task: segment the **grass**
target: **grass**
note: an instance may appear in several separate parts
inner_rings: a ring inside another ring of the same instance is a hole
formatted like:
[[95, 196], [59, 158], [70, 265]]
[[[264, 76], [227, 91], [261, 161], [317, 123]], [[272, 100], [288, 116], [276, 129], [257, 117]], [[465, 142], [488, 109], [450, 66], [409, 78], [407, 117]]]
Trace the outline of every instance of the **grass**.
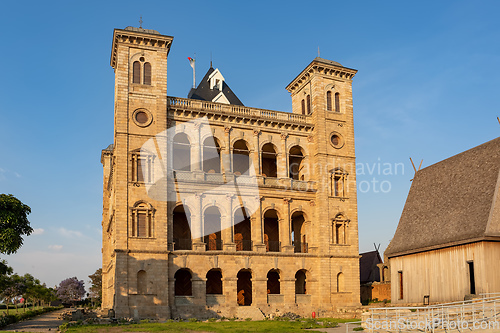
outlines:
[[[346, 320], [340, 319], [323, 318], [315, 320], [309, 319], [300, 319], [296, 321], [264, 320], [266, 321], [233, 321], [211, 322], [189, 322], [147, 323], [124, 325], [95, 325], [73, 326], [68, 328], [65, 332], [70, 333], [109, 333], [132, 332], [184, 332], [188, 333], [201, 332], [240, 333], [252, 332], [259, 333], [304, 333], [304, 328], [318, 328], [333, 327], [337, 326], [339, 322], [353, 321], [353, 319]], [[321, 322], [324, 324], [317, 324]]]
[[[17, 312], [14, 306], [10, 305], [9, 308], [9, 314], [15, 314], [24, 312], [24, 308], [22, 306], [18, 306]], [[32, 310], [36, 310], [44, 308], [41, 306], [35, 306], [34, 308], [32, 307], [28, 307], [27, 306], [26, 311]], [[7, 310], [5, 309], [0, 309], [0, 315], [6, 314]]]

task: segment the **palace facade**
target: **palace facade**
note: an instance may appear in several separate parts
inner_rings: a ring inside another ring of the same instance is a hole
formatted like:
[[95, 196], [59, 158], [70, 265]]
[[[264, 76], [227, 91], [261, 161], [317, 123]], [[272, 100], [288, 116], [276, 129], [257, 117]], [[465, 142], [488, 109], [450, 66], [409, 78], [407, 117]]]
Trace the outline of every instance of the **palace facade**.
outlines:
[[219, 316], [249, 318], [288, 312], [309, 316], [313, 310], [319, 315], [330, 315], [344, 308], [358, 305], [360, 300], [357, 207], [352, 92], [352, 80], [356, 71], [329, 60], [316, 58], [286, 87], [292, 98], [292, 113], [243, 106], [218, 69], [210, 68], [200, 84], [189, 93], [189, 99], [167, 96], [167, 61], [173, 38], [151, 30], [129, 27], [114, 30], [111, 60], [115, 75], [114, 142], [102, 152], [103, 178], [103, 309], [114, 309], [117, 317], [202, 318]]

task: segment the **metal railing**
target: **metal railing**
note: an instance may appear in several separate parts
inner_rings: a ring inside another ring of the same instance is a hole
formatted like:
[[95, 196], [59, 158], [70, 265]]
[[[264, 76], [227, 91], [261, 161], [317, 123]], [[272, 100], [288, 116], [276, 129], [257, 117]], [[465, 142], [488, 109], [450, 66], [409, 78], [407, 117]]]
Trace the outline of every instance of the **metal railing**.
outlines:
[[376, 332], [381, 329], [388, 332], [411, 332], [462, 331], [485, 330], [500, 331], [500, 293], [483, 294], [478, 298], [466, 301], [446, 303], [421, 307], [394, 307], [374, 308], [370, 309], [369, 318], [361, 322], [354, 322], [346, 323], [346, 332], [349, 332], [349, 325], [360, 324], [369, 332]]
[[235, 240], [236, 247], [236, 251], [252, 251], [252, 241], [250, 240]]
[[278, 241], [265, 241], [266, 248], [266, 252], [280, 252], [281, 247], [281, 243]]
[[175, 238], [173, 239], [174, 243], [174, 250], [192, 250], [192, 239], [183, 239]]

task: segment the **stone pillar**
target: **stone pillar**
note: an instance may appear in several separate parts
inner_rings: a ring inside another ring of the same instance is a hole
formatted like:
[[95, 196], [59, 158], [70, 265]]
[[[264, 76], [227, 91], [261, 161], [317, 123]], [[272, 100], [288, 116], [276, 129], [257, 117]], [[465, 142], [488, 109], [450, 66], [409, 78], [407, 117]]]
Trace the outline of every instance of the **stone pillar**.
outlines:
[[192, 287], [193, 295], [194, 297], [193, 302], [195, 305], [204, 306], [206, 305], [206, 279], [200, 278], [196, 278], [198, 279], [192, 279]]
[[266, 253], [266, 247], [263, 241], [263, 228], [262, 207], [262, 203], [263, 197], [258, 196], [254, 199], [258, 201], [258, 207], [252, 219], [252, 238], [254, 246], [254, 251], [262, 253]]
[[278, 172], [278, 178], [287, 178], [289, 177], [288, 166], [288, 154], [286, 144], [286, 140], [288, 136], [288, 134], [284, 133], [282, 133], [280, 137], [281, 137], [281, 152], [278, 159], [278, 166], [277, 164]]
[[224, 167], [224, 172], [227, 173], [232, 173], [232, 163], [231, 152], [232, 150], [230, 144], [230, 137], [231, 127], [227, 125], [224, 129], [224, 149], [222, 153], [222, 163]]
[[[252, 306], [262, 307], [267, 305], [267, 276], [261, 276], [253, 278], [252, 279]], [[267, 275], [267, 271], [263, 274]]]
[[256, 175], [260, 175], [263, 173], [262, 172], [259, 143], [259, 136], [261, 132], [258, 130], [253, 130], [253, 143], [254, 147], [253, 156], [253, 163]]
[[297, 272], [292, 271], [287, 273], [290, 275], [286, 278], [280, 277], [280, 293], [284, 295], [284, 303], [288, 305], [296, 304], [295, 303], [295, 273]]
[[194, 127], [194, 134], [195, 140], [191, 144], [192, 151], [191, 154], [191, 164], [192, 170], [190, 171], [201, 171], [201, 152], [200, 131], [201, 125], [200, 123], [196, 123], [193, 127]]
[[226, 194], [227, 207], [227, 215], [224, 224], [222, 232], [223, 246], [223, 251], [227, 251], [236, 252], [236, 247], [234, 241], [234, 225], [232, 209], [232, 203], [234, 195], [230, 193]]
[[225, 307], [233, 307], [238, 306], [237, 301], [237, 277], [225, 277], [227, 278], [223, 278], [223, 293], [225, 296]]
[[193, 206], [193, 213], [191, 213], [191, 228], [193, 243], [191, 248], [195, 251], [205, 251], [205, 245], [203, 241], [203, 237], [202, 214], [201, 209], [202, 205], [201, 200], [202, 202], [202, 197], [199, 193], [195, 193], [194, 198], [195, 198], [195, 202]]
[[284, 219], [280, 220], [281, 229], [280, 236], [283, 252], [290, 253], [294, 253], [294, 248], [291, 243], [291, 225], [290, 206], [291, 198], [284, 198], [283, 201], [282, 211], [284, 212]]

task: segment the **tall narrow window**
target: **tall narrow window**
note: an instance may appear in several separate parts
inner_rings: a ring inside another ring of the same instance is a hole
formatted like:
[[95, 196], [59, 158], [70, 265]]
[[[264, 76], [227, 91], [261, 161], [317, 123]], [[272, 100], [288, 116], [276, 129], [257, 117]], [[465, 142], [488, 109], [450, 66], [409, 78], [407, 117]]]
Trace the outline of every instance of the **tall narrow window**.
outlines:
[[131, 169], [132, 173], [131, 178], [133, 182], [143, 182], [150, 183], [154, 181], [154, 172], [153, 172], [155, 156], [153, 154], [149, 155], [145, 154], [141, 154], [138, 150], [131, 153], [131, 163], [132, 161]]
[[154, 210], [150, 204], [143, 202], [139, 202], [134, 205], [131, 211], [131, 219], [132, 223], [131, 228], [131, 237], [137, 237], [142, 238], [153, 237], [153, 226]]
[[146, 294], [147, 292], [147, 275], [146, 271], [142, 270], [140, 270], [137, 274], [137, 293], [140, 294]]
[[342, 272], [339, 272], [337, 276], [337, 292], [344, 292], [344, 276]]
[[192, 277], [191, 272], [187, 269], [182, 268], [184, 269], [180, 269], [175, 273], [174, 278], [175, 279], [174, 286], [174, 292], [175, 296], [192, 296]]
[[329, 91], [327, 93], [327, 109], [328, 111], [332, 111], [332, 93], [333, 92]]
[[140, 84], [141, 74], [141, 66], [139, 61], [135, 61], [133, 64], [133, 83], [137, 83]]
[[403, 299], [403, 273], [404, 272], [400, 271], [398, 273], [399, 290], [399, 298], [400, 300]]
[[151, 64], [148, 62], [147, 61], [144, 65], [144, 75], [143, 84], [147, 85], [151, 85]]
[[346, 197], [347, 195], [346, 185], [347, 183], [347, 178], [348, 174], [341, 169], [336, 169], [336, 170], [332, 172], [331, 176], [332, 194], [330, 195], [337, 197]]
[[206, 273], [206, 294], [223, 294], [222, 275], [220, 270], [218, 269], [212, 269]]
[[347, 229], [348, 229], [349, 220], [344, 217], [340, 212], [335, 218], [332, 225], [333, 233], [332, 237], [334, 245], [335, 244], [348, 244], [348, 233]]
[[475, 285], [474, 269], [474, 265], [473, 261], [469, 261], [471, 262], [467, 262], [469, 270], [470, 289], [470, 294], [476, 294]]
[[338, 92], [336, 93], [335, 94], [335, 112], [340, 112], [340, 96]]
[[302, 99], [301, 104], [301, 110], [303, 115], [305, 115], [306, 111], [305, 106], [305, 101], [306, 100]]
[[307, 114], [311, 114], [311, 102], [310, 95], [307, 95], [306, 99], [307, 101]]

